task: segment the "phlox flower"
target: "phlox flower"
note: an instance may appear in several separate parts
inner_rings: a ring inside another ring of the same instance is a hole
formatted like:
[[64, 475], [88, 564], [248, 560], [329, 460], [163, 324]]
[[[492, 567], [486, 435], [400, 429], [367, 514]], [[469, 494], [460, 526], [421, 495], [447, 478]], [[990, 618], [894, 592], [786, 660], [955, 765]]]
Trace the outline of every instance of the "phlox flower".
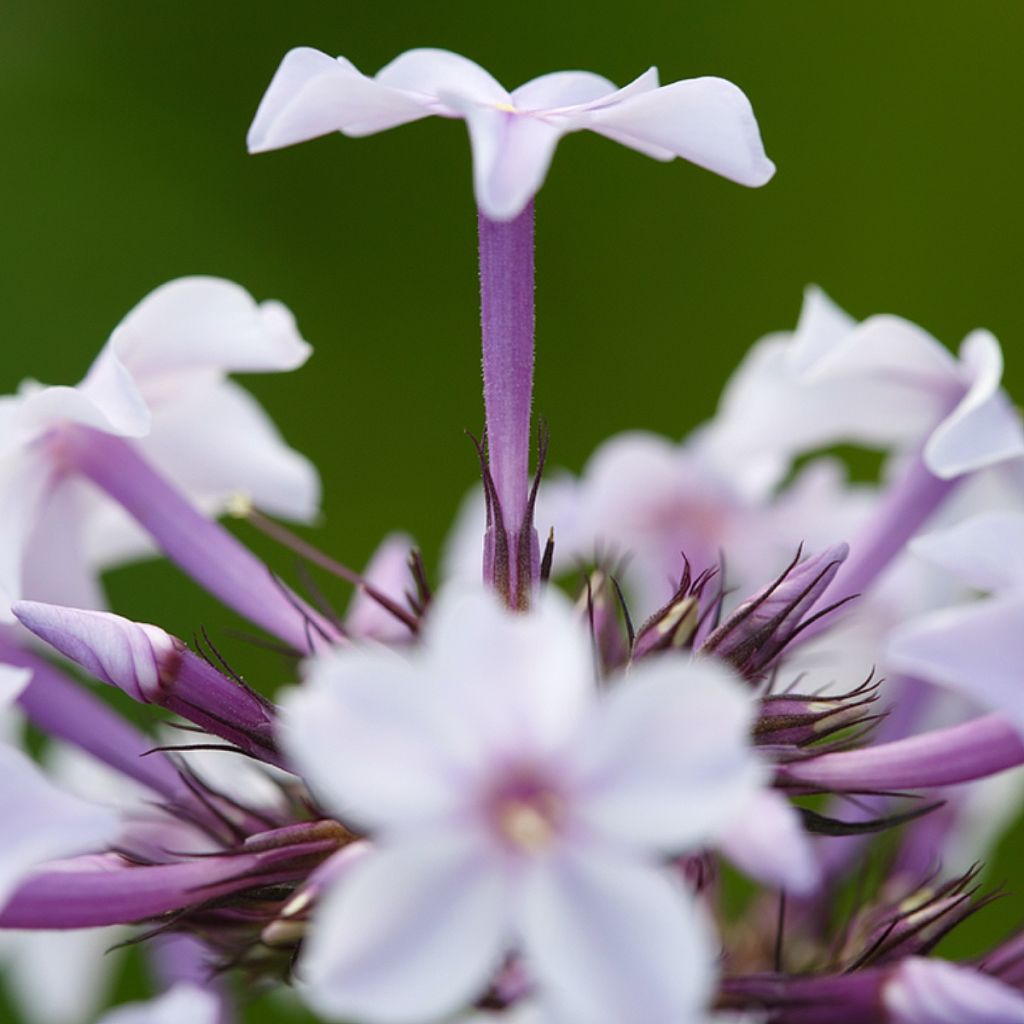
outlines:
[[949, 687], [985, 707], [1004, 713], [1024, 732], [1024, 692], [1021, 687], [1019, 667], [1024, 657], [1024, 515], [1011, 511], [991, 511], [972, 517], [954, 526], [922, 536], [910, 545], [913, 553], [942, 568], [967, 585], [991, 596], [936, 610], [905, 623], [893, 632], [887, 651], [888, 662], [896, 668]]
[[[278, 302], [256, 303], [242, 287], [222, 279], [194, 277], [169, 282], [152, 292], [117, 327], [80, 384], [74, 387], [25, 384], [20, 394], [0, 400], [0, 509], [5, 527], [0, 537], [0, 589], [5, 595], [0, 616], [9, 618], [8, 603], [25, 593], [90, 608], [102, 603], [95, 579], [96, 571], [148, 551], [149, 542], [122, 509], [80, 478], [74, 447], [65, 443], [70, 430], [79, 441], [97, 436], [128, 439], [140, 455], [207, 515], [220, 514], [232, 496], [242, 491], [267, 511], [296, 519], [310, 519], [318, 509], [319, 487], [316, 471], [303, 456], [286, 446], [271, 421], [247, 391], [226, 377], [229, 372], [263, 372], [294, 369], [306, 362], [310, 349], [297, 332], [292, 314]], [[105, 481], [117, 481], [117, 459], [108, 451], [99, 457]]]
[[504, 955], [517, 952], [543, 996], [567, 1021], [594, 1024], [634, 1019], [667, 1024], [701, 1019], [713, 979], [714, 949], [707, 925], [668, 859], [712, 841], [758, 789], [762, 772], [747, 739], [754, 702], [728, 670], [711, 660], [651, 659], [599, 696], [587, 636], [564, 601], [549, 591], [530, 614], [511, 614], [492, 594], [470, 591], [441, 595], [426, 624], [421, 647], [402, 656], [382, 648], [344, 649], [313, 660], [304, 687], [285, 696], [282, 743], [314, 792], [340, 819], [370, 831], [376, 848], [329, 890], [318, 907], [298, 970], [313, 1006], [334, 1019], [354, 1018], [377, 1022], [425, 1021], [452, 1012], [482, 994]]
[[785, 474], [794, 456], [834, 444], [853, 443], [890, 450], [915, 451], [920, 448], [926, 469], [944, 481], [1024, 454], [1024, 435], [1018, 415], [1001, 387], [1003, 356], [997, 339], [986, 330], [974, 330], [964, 339], [957, 358], [919, 326], [897, 316], [875, 315], [858, 324], [817, 288], [809, 288], [795, 332], [768, 335], [752, 348], [728, 384], [708, 435], [709, 449], [723, 462], [742, 467], [753, 488], [771, 487]]
[[343, 57], [334, 58], [309, 47], [298, 47], [285, 55], [258, 109], [247, 138], [250, 152], [280, 148], [335, 131], [354, 137], [365, 136], [433, 115], [466, 120], [473, 152], [474, 182], [478, 207], [493, 220], [510, 220], [518, 215], [541, 186], [561, 136], [588, 129], [661, 161], [681, 157], [747, 186], [760, 186], [772, 177], [775, 167], [765, 155], [751, 105], [741, 90], [722, 78], [705, 77], [659, 86], [658, 71], [653, 67], [621, 90], [602, 76], [582, 71], [562, 71], [541, 76], [509, 92], [478, 64], [457, 54], [437, 49], [414, 49], [397, 57], [370, 79]]

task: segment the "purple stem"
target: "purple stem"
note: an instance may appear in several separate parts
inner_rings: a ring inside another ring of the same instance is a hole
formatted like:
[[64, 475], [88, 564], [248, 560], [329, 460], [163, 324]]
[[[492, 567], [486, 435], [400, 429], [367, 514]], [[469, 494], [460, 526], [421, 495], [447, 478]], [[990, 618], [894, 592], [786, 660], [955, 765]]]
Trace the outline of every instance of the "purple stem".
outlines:
[[509, 539], [512, 594], [516, 593], [517, 538], [526, 524], [530, 480], [529, 463], [534, 355], [534, 207], [532, 200], [516, 218], [507, 222], [493, 221], [480, 211], [478, 217], [483, 369], [488, 461], [497, 501]]
[[12, 645], [5, 645], [0, 648], [3, 661], [31, 669], [34, 675], [17, 700], [32, 724], [50, 736], [75, 745], [100, 761], [176, 803], [193, 804], [193, 797], [174, 766], [163, 754], [144, 755], [153, 748], [153, 740], [136, 729], [94, 696], [41, 659]]
[[832, 753], [776, 766], [777, 780], [785, 786], [807, 792], [831, 791], [842, 792], [883, 792], [954, 785], [991, 775], [1024, 764], [1024, 742], [1018, 730], [1002, 714], [992, 713], [959, 725], [863, 749]]
[[267, 567], [218, 523], [202, 514], [124, 439], [87, 428], [73, 427], [61, 433], [61, 457], [125, 508], [149, 533], [172, 561], [222, 602], [302, 653], [326, 634], [334, 638], [337, 631], [274, 580]]
[[90, 927], [142, 921], [198, 905], [242, 890], [302, 880], [336, 845], [328, 840], [248, 854], [228, 854], [185, 863], [137, 866], [128, 865], [115, 854], [93, 855], [36, 872], [23, 882], [0, 913], [0, 928], [31, 929], [60, 929]]
[[[961, 478], [943, 480], [930, 472], [918, 453], [905, 475], [889, 488], [871, 521], [859, 536], [851, 543], [849, 556], [838, 572], [828, 592], [829, 603], [840, 602], [866, 591], [904, 548], [907, 543], [953, 491]], [[832, 626], [834, 620], [829, 616], [814, 623], [801, 633], [796, 643], [804, 643]]]

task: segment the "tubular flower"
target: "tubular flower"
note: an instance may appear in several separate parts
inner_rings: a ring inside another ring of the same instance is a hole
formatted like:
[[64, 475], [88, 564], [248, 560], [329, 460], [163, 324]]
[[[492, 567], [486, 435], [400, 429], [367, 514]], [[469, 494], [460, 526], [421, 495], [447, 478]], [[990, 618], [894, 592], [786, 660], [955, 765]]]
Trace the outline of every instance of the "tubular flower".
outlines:
[[445, 596], [434, 609], [417, 656], [407, 660], [385, 651], [342, 651], [313, 662], [304, 688], [286, 699], [285, 747], [321, 799], [344, 819], [375, 834], [375, 851], [328, 893], [314, 917], [312, 939], [300, 967], [314, 1004], [333, 1018], [415, 1022], [448, 1013], [482, 993], [505, 952], [520, 952], [537, 984], [573, 1020], [619, 1021], [633, 1012], [650, 1023], [691, 1020], [705, 1002], [713, 974], [713, 952], [706, 926], [684, 889], [658, 861], [710, 840], [756, 790], [761, 771], [748, 739], [753, 704], [726, 670], [710, 663], [679, 668], [658, 661], [643, 665], [598, 700], [586, 638], [566, 605], [550, 596], [525, 617], [506, 612], [487, 594]]

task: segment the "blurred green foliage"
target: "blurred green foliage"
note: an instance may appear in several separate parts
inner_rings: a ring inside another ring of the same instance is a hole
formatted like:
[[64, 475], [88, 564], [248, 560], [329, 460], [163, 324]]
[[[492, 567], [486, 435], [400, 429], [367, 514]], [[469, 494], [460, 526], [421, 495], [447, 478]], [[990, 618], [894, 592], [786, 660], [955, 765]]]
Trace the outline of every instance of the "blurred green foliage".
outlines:
[[[119, 318], [152, 287], [189, 272], [223, 275], [290, 305], [317, 353], [306, 368], [290, 375], [248, 381], [292, 443], [318, 463], [325, 483], [324, 520], [313, 535], [319, 545], [358, 567], [387, 530], [403, 527], [419, 538], [432, 565], [455, 508], [475, 477], [474, 455], [462, 432], [480, 426], [474, 219], [467, 143], [461, 123], [428, 121], [365, 140], [327, 139], [256, 158], [245, 155], [244, 130], [285, 49], [303, 43], [347, 56], [368, 73], [412, 45], [436, 45], [466, 53], [510, 86], [549, 70], [581, 66], [623, 83], [656, 62], [665, 81], [708, 73], [731, 78], [750, 95], [779, 175], [764, 190], [748, 191], [680, 162], [665, 167], [599, 138], [582, 135], [564, 140], [538, 204], [538, 410], [551, 422], [553, 462], [577, 470], [600, 440], [624, 428], [649, 428], [678, 438], [711, 413], [728, 372], [756, 337], [794, 324], [805, 283], [818, 282], [852, 313], [901, 312], [952, 346], [973, 326], [988, 326], [1004, 341], [1010, 390], [1024, 395], [1024, 309], [1018, 299], [1024, 207], [1018, 196], [1022, 158], [1020, 53], [1024, 6], [951, 0], [863, 0], [856, 4], [807, 0], [662, 0], [631, 5], [524, 0], [502, 8], [476, 3], [229, 2], [225, 0], [7, 0], [0, 40], [0, 118], [6, 139], [0, 169], [0, 289], [5, 335], [0, 387], [9, 391], [26, 375], [53, 383], [77, 381]], [[189, 636], [200, 621], [217, 629], [229, 620], [166, 565], [150, 564], [111, 575], [113, 607]], [[995, 933], [1000, 911], [989, 910], [958, 951]], [[992, 877], [1015, 872], [1021, 847], [1006, 847]], [[276, 1005], [263, 1002], [252, 1020], [291, 1019]]]

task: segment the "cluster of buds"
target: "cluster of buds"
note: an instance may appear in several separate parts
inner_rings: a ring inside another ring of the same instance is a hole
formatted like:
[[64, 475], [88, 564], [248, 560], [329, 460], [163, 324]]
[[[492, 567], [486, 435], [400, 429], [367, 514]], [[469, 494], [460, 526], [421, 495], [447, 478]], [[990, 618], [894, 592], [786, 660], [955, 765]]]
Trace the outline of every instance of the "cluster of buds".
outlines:
[[[466, 120], [472, 146], [478, 214], [485, 420], [477, 526], [457, 529], [450, 549], [473, 552], [475, 580], [467, 582], [454, 556], [436, 589], [410, 540], [388, 537], [364, 573], [353, 571], [270, 518], [312, 519], [318, 502], [317, 476], [228, 373], [298, 368], [310, 353], [287, 309], [218, 279], [188, 278], [159, 288], [125, 318], [78, 387], [28, 387], [0, 408], [0, 586], [5, 597], [0, 635], [0, 813], [13, 825], [0, 833], [0, 929], [38, 933], [45, 958], [54, 933], [135, 926], [108, 939], [144, 944], [168, 990], [152, 1002], [106, 1020], [229, 1022], [239, 974], [259, 990], [289, 985], [325, 1020], [383, 1024], [457, 1020], [479, 1024], [685, 1024], [724, 1019], [775, 1024], [1011, 1024], [1024, 1021], [1024, 940], [1016, 934], [967, 964], [933, 956], [939, 941], [994, 900], [975, 863], [958, 864], [984, 789], [996, 782], [1004, 811], [1024, 757], [1024, 708], [1020, 695], [1024, 428], [1000, 385], [1001, 351], [991, 334], [970, 334], [957, 358], [906, 320], [877, 316], [859, 325], [813, 289], [794, 335], [760, 342], [729, 387], [717, 417], [681, 448], [637, 434], [608, 443], [578, 480], [544, 483], [546, 434], [531, 472], [534, 199], [561, 136], [588, 129], [662, 161], [680, 156], [744, 185], [761, 186], [774, 174], [744, 93], [717, 77], [661, 85], [653, 68], [622, 89], [590, 72], [557, 72], [508, 92], [478, 65], [447, 51], [411, 50], [370, 78], [345, 61], [303, 47], [286, 55], [250, 128], [250, 149], [268, 150], [334, 131], [358, 137], [431, 115]], [[98, 571], [153, 545], [226, 606], [261, 628], [295, 684], [270, 699], [238, 673], [204, 629], [191, 646], [159, 627], [106, 611]], [[231, 511], [356, 591], [344, 616], [308, 574], [286, 584], [216, 519]], [[797, 458], [840, 440], [885, 448], [891, 472], [871, 493], [848, 486], [831, 463]], [[144, 734], [69, 673], [81, 671], [168, 720], [174, 738]], [[92, 767], [49, 776], [19, 737], [20, 716]], [[590, 551], [614, 549], [627, 557], [589, 570], [575, 605], [562, 592]], [[737, 920], [723, 858], [761, 886]], [[879, 833], [887, 845], [881, 878], [863, 872]], [[988, 598], [921, 579], [937, 567]], [[97, 1012], [83, 993], [74, 1022], [87, 1024]], [[1009, 497], [991, 509], [994, 479]], [[860, 878], [852, 910], [839, 903]]]

